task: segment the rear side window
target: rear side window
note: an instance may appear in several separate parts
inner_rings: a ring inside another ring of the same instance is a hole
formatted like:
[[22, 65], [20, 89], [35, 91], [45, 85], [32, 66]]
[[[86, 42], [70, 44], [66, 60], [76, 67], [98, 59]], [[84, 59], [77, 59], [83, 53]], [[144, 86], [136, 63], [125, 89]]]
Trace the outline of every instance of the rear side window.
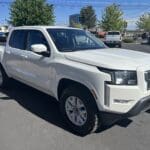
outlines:
[[27, 31], [25, 30], [14, 30], [11, 35], [9, 42], [9, 45], [14, 48], [25, 50], [25, 46], [26, 42]]

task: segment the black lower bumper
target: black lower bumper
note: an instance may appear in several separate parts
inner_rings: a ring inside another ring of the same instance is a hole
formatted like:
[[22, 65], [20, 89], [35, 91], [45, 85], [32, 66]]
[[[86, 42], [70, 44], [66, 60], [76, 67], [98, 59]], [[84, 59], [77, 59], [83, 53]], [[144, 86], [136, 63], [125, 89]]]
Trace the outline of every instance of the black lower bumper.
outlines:
[[150, 96], [146, 97], [140, 100], [130, 111], [123, 115], [123, 116], [128, 117], [136, 116], [137, 115], [141, 112], [143, 112], [149, 109], [150, 109]]
[[114, 123], [119, 120], [126, 118], [132, 117], [138, 115], [138, 114], [147, 110], [150, 109], [150, 96], [149, 96], [147, 97], [146, 97], [138, 101], [135, 105], [131, 110], [124, 114], [110, 113], [106, 112], [102, 112], [101, 114], [104, 125], [110, 125]]
[[104, 41], [105, 44], [110, 45], [121, 45], [121, 41]]

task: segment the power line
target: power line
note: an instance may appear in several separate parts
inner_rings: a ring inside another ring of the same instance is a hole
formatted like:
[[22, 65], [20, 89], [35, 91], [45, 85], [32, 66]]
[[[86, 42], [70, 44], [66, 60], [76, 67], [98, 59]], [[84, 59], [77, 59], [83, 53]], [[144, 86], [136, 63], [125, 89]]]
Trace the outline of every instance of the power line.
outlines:
[[[49, 0], [47, 1], [57, 6], [67, 6], [80, 7], [84, 5], [91, 5], [95, 7], [102, 7], [107, 6], [112, 4], [112, 2], [110, 1], [106, 1], [90, 0]], [[128, 3], [126, 2], [122, 2], [120, 3], [116, 3], [120, 6], [125, 8], [125, 7], [129, 8], [133, 7], [131, 8], [135, 7], [138, 8], [142, 7], [146, 8], [144, 7], [150, 7], [150, 3], [146, 3], [142, 2], [138, 3], [139, 2], [130, 3], [132, 2]]]
[[[92, 5], [93, 7], [97, 7], [101, 8], [112, 4], [112, 2], [108, 1], [110, 2], [106, 1], [108, 2], [101, 1], [91, 0], [93, 1], [89, 0], [91, 1], [86, 0], [82, 1], [84, 0], [47, 0], [47, 2], [53, 4], [56, 8], [57, 6], [62, 7], [80, 7], [88, 5]], [[142, 2], [138, 3], [139, 2], [130, 3], [124, 2], [122, 3], [117, 3], [120, 7], [125, 9], [129, 8], [127, 9], [132, 8], [130, 9], [137, 8], [148, 8], [150, 7], [150, 3], [146, 3]], [[0, 1], [0, 4], [10, 5], [13, 2], [7, 1]]]

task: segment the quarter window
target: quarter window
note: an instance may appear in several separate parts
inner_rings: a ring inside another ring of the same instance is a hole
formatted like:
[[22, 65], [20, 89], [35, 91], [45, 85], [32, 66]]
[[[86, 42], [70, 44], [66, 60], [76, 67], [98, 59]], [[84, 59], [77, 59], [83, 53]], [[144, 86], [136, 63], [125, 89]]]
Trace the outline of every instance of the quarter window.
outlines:
[[11, 35], [9, 42], [9, 45], [14, 48], [25, 50], [25, 46], [26, 38], [27, 33], [26, 30], [14, 30]]

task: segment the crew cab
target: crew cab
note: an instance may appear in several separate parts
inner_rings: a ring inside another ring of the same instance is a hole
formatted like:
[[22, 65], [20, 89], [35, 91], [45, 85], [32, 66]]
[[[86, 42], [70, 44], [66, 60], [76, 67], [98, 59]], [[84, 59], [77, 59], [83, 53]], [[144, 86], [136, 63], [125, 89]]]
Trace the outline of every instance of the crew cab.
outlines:
[[5, 47], [0, 46], [0, 87], [7, 87], [9, 84], [9, 80], [12, 78], [26, 84], [52, 96], [59, 101], [60, 109], [61, 113], [69, 127], [71, 127], [76, 132], [82, 135], [85, 135], [95, 131], [105, 125], [113, 123], [119, 119], [134, 116], [150, 108], [150, 55], [145, 53], [116, 48], [109, 48], [102, 42], [88, 32], [80, 29], [66, 27], [48, 26], [25, 26], [23, 27], [16, 27], [12, 28], [8, 37], [7, 42]]
[[107, 44], [109, 46], [117, 46], [121, 48], [122, 46], [122, 36], [120, 32], [118, 31], [110, 31], [106, 33], [105, 40], [105, 44]]

